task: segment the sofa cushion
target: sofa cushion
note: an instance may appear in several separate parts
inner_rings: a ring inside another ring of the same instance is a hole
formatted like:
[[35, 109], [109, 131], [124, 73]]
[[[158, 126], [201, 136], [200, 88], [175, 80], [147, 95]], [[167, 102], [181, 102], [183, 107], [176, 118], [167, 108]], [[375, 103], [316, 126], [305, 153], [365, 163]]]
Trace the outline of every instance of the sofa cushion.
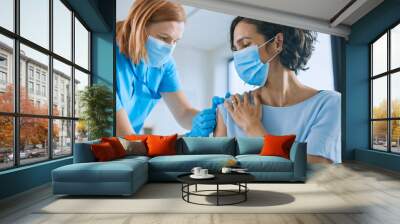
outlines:
[[265, 156], [276, 156], [283, 157], [287, 159], [290, 159], [290, 150], [293, 143], [295, 141], [296, 135], [285, 135], [277, 136], [266, 134], [264, 137], [264, 145], [260, 153], [260, 155]]
[[146, 146], [144, 142], [140, 140], [128, 140], [123, 138], [119, 138], [120, 141], [123, 146], [127, 156], [130, 155], [138, 155], [143, 156], [147, 155], [147, 150]]
[[205, 137], [184, 137], [179, 139], [177, 143], [177, 154], [193, 155], [206, 154], [219, 154], [234, 155], [235, 151], [235, 143], [234, 138], [224, 137], [217, 137], [213, 138]]
[[104, 142], [108, 142], [112, 147], [114, 151], [117, 158], [121, 158], [126, 156], [126, 152], [123, 146], [117, 137], [104, 137], [100, 139], [102, 140], [100, 141]]
[[113, 150], [113, 146], [108, 142], [104, 142], [97, 144], [93, 144], [91, 145], [91, 149], [96, 159], [96, 161], [100, 161], [101, 162], [113, 160], [118, 158], [114, 149]]
[[247, 168], [249, 172], [292, 172], [293, 170], [293, 163], [289, 160], [282, 157], [272, 156], [249, 155], [239, 155], [235, 157], [238, 161], [241, 168]]
[[174, 155], [176, 154], [176, 143], [178, 135], [174, 134], [175, 135], [168, 136], [154, 135], [150, 135], [148, 136], [146, 141], [148, 149], [148, 156], [155, 157], [155, 156]]
[[105, 162], [101, 162], [79, 163], [67, 165], [56, 169], [52, 171], [53, 181], [62, 182], [128, 182], [132, 181], [132, 176], [136, 173], [141, 172], [145, 172], [147, 177], [147, 164], [144, 158], [137, 158], [125, 159], [126, 158], [117, 160]]
[[207, 155], [184, 155], [164, 156], [154, 157], [149, 160], [149, 170], [153, 172], [156, 171], [171, 172], [169, 171], [180, 172], [190, 172], [193, 167], [202, 167], [208, 169], [213, 172], [219, 171], [227, 162], [227, 161], [231, 159], [236, 159], [230, 155], [221, 155], [209, 154]]
[[238, 137], [237, 140], [237, 144], [236, 155], [253, 154], [259, 154], [264, 145], [264, 141], [263, 137]]

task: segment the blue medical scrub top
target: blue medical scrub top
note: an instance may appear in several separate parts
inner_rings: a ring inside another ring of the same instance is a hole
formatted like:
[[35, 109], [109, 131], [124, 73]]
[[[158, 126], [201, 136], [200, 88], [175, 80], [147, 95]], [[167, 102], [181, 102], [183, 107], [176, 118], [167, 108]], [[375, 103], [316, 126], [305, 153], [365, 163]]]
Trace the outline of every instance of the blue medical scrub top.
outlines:
[[[285, 135], [296, 134], [296, 141], [307, 143], [307, 154], [322, 156], [329, 159], [336, 163], [341, 163], [341, 96], [339, 92], [324, 90], [309, 98], [299, 103], [284, 107], [275, 107], [267, 105], [262, 105], [262, 123], [267, 132], [273, 135]], [[222, 116], [227, 129], [227, 135], [230, 137], [237, 137], [246, 136], [246, 133], [239, 127], [235, 123], [224, 106], [220, 105], [218, 108]]]
[[119, 51], [118, 45], [116, 48], [116, 77], [117, 81], [116, 100], [116, 110], [125, 109], [130, 121], [132, 127], [135, 132], [139, 133], [146, 118], [159, 100], [162, 92], [175, 92], [180, 90], [180, 83], [179, 81], [175, 62], [172, 57], [164, 65], [159, 68], [148, 66], [142, 59], [138, 64], [134, 64], [132, 61]]

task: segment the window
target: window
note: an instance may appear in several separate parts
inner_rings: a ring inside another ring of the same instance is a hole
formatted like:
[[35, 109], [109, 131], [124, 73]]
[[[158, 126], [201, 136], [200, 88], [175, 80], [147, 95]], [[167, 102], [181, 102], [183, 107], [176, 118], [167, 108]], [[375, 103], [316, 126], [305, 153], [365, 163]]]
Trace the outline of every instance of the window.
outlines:
[[[0, 83], [6, 82], [7, 88], [2, 90], [0, 86], [0, 170], [8, 169], [72, 155], [75, 136], [79, 135], [83, 139], [87, 139], [86, 126], [75, 127], [79, 122], [79, 113], [74, 112], [76, 103], [81, 87], [90, 85], [90, 32], [87, 27], [78, 17], [66, 1], [58, 0], [18, 0], [19, 4], [14, 4], [14, 0], [0, 0], [0, 26], [5, 29], [0, 29]], [[17, 26], [14, 31], [14, 22], [19, 21], [15, 26]], [[14, 58], [20, 59], [15, 62]]]
[[39, 97], [40, 93], [40, 84], [36, 84], [36, 95], [38, 95]]
[[14, 0], [1, 0], [0, 3], [0, 26], [11, 31], [15, 30], [14, 29], [13, 16], [14, 18], [14, 12], [13, 8]]
[[[40, 81], [40, 70], [38, 69], [36, 69], [36, 80], [39, 81]], [[39, 54], [40, 54], [40, 53], [39, 52]]]
[[6, 92], [7, 78], [7, 72], [8, 68], [7, 64], [8, 64], [7, 56], [5, 54], [1, 53], [0, 54], [0, 91], [4, 92], [5, 90]]
[[5, 86], [7, 83], [7, 74], [3, 71], [0, 70], [0, 84]]
[[34, 75], [33, 68], [32, 66], [29, 66], [29, 72], [28, 70], [29, 78], [29, 79], [33, 80], [34, 79]]
[[371, 127], [371, 149], [395, 153], [400, 153], [400, 66], [400, 23], [395, 26], [390, 28], [370, 44], [370, 59], [371, 63], [370, 68], [370, 79], [371, 113], [370, 117]]
[[[1, 62], [0, 71], [2, 77], [0, 82], [2, 82], [0, 85], [0, 113], [12, 113], [14, 110], [14, 85], [13, 80], [14, 72], [11, 64], [12, 62], [14, 47], [13, 39], [5, 36], [0, 33], [0, 64]], [[3, 9], [0, 9], [0, 21], [4, 15], [1, 15]], [[0, 148], [2, 148], [2, 144], [0, 139]], [[0, 6], [1, 7], [4, 2], [2, 0]], [[9, 59], [6, 63], [4, 59]], [[1, 161], [0, 159], [0, 165]], [[1, 170], [1, 165], [0, 166]]]
[[29, 94], [33, 94], [34, 92], [34, 85], [32, 81], [29, 81], [28, 84], [28, 92]]
[[47, 49], [49, 48], [49, 13], [44, 13], [49, 11], [49, 0], [34, 0], [36, 1], [28, 0], [20, 0], [20, 35], [27, 39], [28, 39], [37, 44]]
[[75, 41], [76, 39], [75, 46], [75, 63], [86, 69], [89, 69], [89, 33], [79, 20], [75, 18]]
[[53, 11], [54, 19], [53, 17], [54, 28], [53, 32], [54, 38], [54, 52], [59, 55], [71, 61], [72, 35], [72, 25], [71, 21], [72, 17], [72, 12], [63, 4], [62, 4], [60, 0], [53, 0]]
[[3, 68], [7, 68], [7, 56], [2, 54], [0, 54], [0, 67]]
[[[54, 82], [53, 83], [53, 91], [54, 89], [53, 102], [53, 114], [60, 114], [60, 108], [58, 107], [57, 106], [59, 102], [58, 100], [60, 96], [60, 99], [63, 104], [64, 102], [64, 95], [71, 96], [73, 92], [69, 89], [65, 89], [64, 87], [65, 83], [70, 83], [71, 86], [72, 82], [72, 70], [71, 66], [69, 66], [55, 59], [53, 61], [54, 66], [53, 75]], [[65, 116], [72, 117], [72, 109], [70, 105], [72, 105], [72, 98], [70, 98], [68, 104], [69, 105], [66, 109], [65, 114], [61, 112], [62, 116]], [[61, 103], [60, 106], [62, 106]]]
[[43, 86], [42, 84], [42, 96], [46, 97], [46, 86]]

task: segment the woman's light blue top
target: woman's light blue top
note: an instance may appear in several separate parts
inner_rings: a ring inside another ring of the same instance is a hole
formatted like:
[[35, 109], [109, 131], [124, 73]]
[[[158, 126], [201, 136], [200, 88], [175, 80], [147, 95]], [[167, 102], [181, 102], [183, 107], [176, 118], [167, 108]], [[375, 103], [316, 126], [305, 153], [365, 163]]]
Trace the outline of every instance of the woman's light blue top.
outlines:
[[[307, 143], [307, 154], [322, 156], [329, 159], [336, 163], [341, 163], [341, 96], [339, 92], [323, 90], [319, 92], [315, 95], [299, 103], [290, 106], [282, 107], [275, 107], [267, 105], [262, 105], [262, 123], [267, 132], [272, 135], [285, 135], [296, 134], [296, 141]], [[246, 134], [242, 129], [238, 127], [229, 114], [224, 106], [220, 104], [219, 109], [221, 113], [227, 129], [227, 135], [231, 137], [237, 137], [246, 136]]]
[[180, 90], [180, 84], [176, 68], [175, 62], [172, 57], [161, 68], [150, 67], [142, 60], [137, 64], [135, 64], [128, 58], [119, 51], [118, 45], [116, 48], [116, 79], [117, 83], [116, 98], [116, 110], [125, 109], [130, 121], [132, 127], [135, 132], [139, 133], [146, 118], [160, 98], [162, 92], [175, 92]]

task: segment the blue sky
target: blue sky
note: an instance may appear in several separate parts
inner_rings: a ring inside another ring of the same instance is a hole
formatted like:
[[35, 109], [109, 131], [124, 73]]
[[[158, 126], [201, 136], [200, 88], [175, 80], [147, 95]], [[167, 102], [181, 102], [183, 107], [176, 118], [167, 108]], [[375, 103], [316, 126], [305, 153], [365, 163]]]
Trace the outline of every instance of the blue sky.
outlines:
[[[20, 29], [21, 36], [22, 36], [44, 47], [48, 48], [49, 38], [49, 14], [47, 13], [49, 9], [48, 0], [20, 0], [21, 2], [20, 12], [21, 16]], [[64, 57], [71, 60], [71, 28], [71, 12], [58, 0], [53, 0], [54, 10], [54, 51]], [[88, 38], [87, 31], [77, 20], [75, 23], [76, 29], [76, 50], [75, 55], [76, 63], [85, 68], [88, 68], [88, 58], [87, 54], [88, 44]], [[13, 0], [0, 0], [0, 25], [11, 30], [13, 29]], [[42, 63], [48, 64], [48, 57], [27, 47], [21, 47], [21, 50], [24, 50], [27, 56], [29, 56]], [[4, 36], [0, 36], [0, 40], [5, 40]], [[57, 66], [62, 69], [66, 66]]]

